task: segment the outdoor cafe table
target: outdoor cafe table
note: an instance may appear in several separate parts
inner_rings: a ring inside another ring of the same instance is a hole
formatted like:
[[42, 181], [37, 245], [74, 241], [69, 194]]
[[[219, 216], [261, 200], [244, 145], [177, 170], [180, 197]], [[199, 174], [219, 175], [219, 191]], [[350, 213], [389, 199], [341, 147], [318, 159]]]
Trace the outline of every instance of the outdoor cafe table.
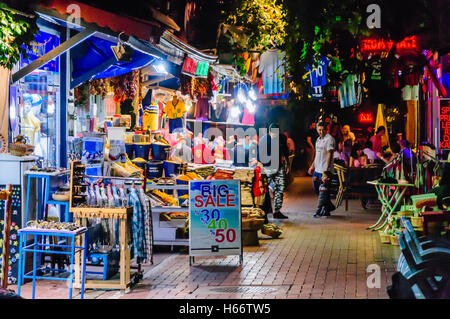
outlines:
[[[366, 228], [371, 230], [376, 231], [382, 229], [386, 225], [391, 214], [395, 212], [396, 208], [403, 198], [408, 187], [413, 187], [415, 184], [403, 183], [385, 183], [377, 181], [369, 181], [367, 184], [374, 185], [378, 194], [378, 197], [382, 205], [381, 211], [381, 215], [377, 222], [373, 225]], [[387, 190], [391, 189], [392, 187], [395, 188], [393, 195], [389, 199]], [[384, 217], [384, 223], [382, 221]]]

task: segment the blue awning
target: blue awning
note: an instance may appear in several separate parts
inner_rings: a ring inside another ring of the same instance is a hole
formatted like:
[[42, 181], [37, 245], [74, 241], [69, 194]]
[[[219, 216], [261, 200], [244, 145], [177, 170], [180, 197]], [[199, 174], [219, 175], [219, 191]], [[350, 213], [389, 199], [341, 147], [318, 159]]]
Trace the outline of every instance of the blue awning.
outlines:
[[81, 43], [70, 51], [72, 63], [72, 74], [71, 89], [86, 81], [93, 79], [100, 79], [112, 77], [124, 74], [134, 70], [139, 69], [149, 64], [155, 60], [154, 56], [134, 49], [130, 62], [117, 61], [110, 47], [118, 44], [95, 36], [93, 36]]

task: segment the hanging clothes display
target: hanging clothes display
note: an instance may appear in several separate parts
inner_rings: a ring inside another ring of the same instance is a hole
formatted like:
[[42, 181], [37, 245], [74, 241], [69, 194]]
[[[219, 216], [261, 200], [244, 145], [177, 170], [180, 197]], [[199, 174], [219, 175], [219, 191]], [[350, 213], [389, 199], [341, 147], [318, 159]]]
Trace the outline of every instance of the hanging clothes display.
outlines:
[[254, 113], [252, 113], [246, 108], [244, 108], [242, 122], [242, 124], [253, 125], [255, 124]]
[[153, 264], [153, 235], [152, 218], [150, 198], [146, 195], [142, 186], [141, 185], [139, 192], [139, 198], [143, 209], [144, 215], [143, 214], [144, 222], [144, 238], [145, 236], [144, 245], [145, 243], [144, 250], [144, 258], [143, 262], [145, 263], [149, 261]]
[[225, 99], [218, 99], [218, 102], [214, 104], [211, 114], [211, 120], [217, 122], [226, 122], [227, 118], [227, 103]]
[[263, 93], [267, 95], [272, 94], [281, 94], [286, 92], [285, 69], [284, 65], [286, 56], [285, 52], [282, 52], [276, 49], [270, 49], [263, 53], [260, 58], [259, 68], [259, 72], [262, 73], [263, 89]]
[[158, 105], [147, 105], [143, 106], [142, 126], [144, 129], [148, 129], [151, 131], [158, 130], [159, 128], [159, 109]]
[[167, 116], [169, 120], [169, 133], [172, 133], [179, 129], [183, 129], [183, 122], [184, 114], [186, 111], [185, 103], [174, 95], [173, 99], [171, 101], [167, 102], [165, 107], [164, 108], [164, 112]]
[[145, 260], [147, 256], [145, 250], [144, 214], [139, 196], [135, 188], [131, 188], [128, 198], [128, 205], [133, 208], [132, 225], [133, 251], [134, 257], [140, 260]]
[[360, 83], [360, 77], [355, 74], [348, 74], [346, 78], [339, 88], [338, 92], [338, 96], [340, 103], [341, 108], [347, 107], [360, 104], [362, 99], [362, 95]]
[[207, 121], [209, 118], [209, 98], [199, 97], [198, 96], [197, 101], [195, 108], [195, 115], [194, 115], [196, 120], [205, 121]]

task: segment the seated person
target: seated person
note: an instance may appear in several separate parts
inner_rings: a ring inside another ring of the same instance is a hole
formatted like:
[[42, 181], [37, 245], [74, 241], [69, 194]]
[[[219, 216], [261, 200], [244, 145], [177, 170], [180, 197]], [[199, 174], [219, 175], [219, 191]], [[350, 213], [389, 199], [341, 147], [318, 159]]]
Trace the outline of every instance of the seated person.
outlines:
[[368, 162], [371, 164], [375, 163], [375, 161], [379, 159], [379, 157], [376, 152], [372, 150], [372, 143], [369, 139], [365, 145], [365, 149], [364, 147], [363, 152], [367, 157]]
[[363, 167], [367, 165], [367, 158], [363, 151], [362, 147], [360, 145], [356, 144], [352, 150], [352, 151], [349, 162], [349, 167]]
[[334, 161], [334, 163], [342, 166], [347, 167], [348, 165], [348, 158], [345, 153], [344, 150], [344, 144], [343, 142], [339, 142], [337, 150], [333, 153]]

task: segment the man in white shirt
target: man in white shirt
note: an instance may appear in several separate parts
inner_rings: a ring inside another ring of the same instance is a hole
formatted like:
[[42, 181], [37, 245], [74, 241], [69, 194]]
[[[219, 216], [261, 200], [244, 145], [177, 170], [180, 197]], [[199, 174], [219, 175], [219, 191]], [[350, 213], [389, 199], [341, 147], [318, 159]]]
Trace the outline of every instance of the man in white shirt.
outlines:
[[324, 123], [317, 123], [317, 131], [319, 135], [316, 141], [315, 150], [315, 159], [308, 171], [309, 175], [313, 175], [313, 184], [316, 194], [319, 194], [319, 190], [320, 182], [322, 178], [322, 173], [325, 171], [333, 171], [333, 155], [335, 148], [335, 141], [333, 137], [326, 132]]

